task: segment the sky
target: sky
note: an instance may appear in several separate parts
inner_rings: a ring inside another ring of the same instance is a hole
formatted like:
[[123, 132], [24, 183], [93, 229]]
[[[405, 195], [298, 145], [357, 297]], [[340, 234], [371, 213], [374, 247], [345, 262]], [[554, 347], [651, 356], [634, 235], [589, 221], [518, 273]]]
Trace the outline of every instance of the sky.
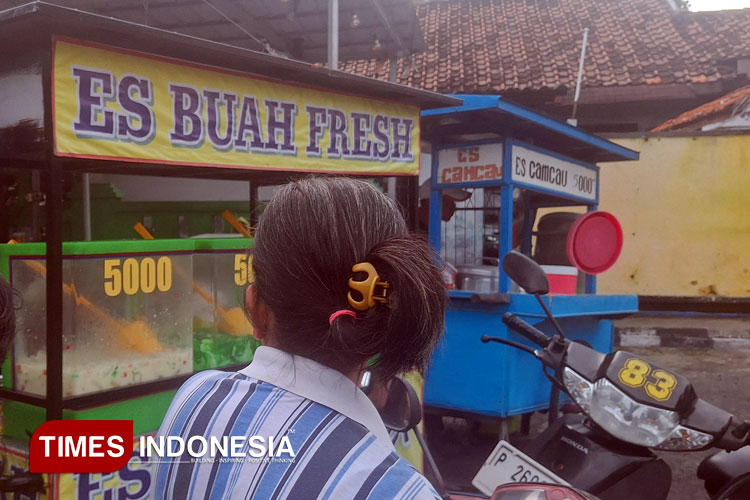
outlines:
[[690, 10], [695, 11], [718, 10], [750, 8], [750, 0], [690, 0]]

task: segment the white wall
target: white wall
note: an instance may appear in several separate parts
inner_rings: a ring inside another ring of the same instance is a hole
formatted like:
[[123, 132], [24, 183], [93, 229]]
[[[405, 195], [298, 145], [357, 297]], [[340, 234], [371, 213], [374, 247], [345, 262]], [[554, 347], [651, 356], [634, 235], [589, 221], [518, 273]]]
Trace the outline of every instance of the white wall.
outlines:
[[0, 122], [0, 127], [5, 127], [17, 124], [19, 120], [26, 119], [38, 120], [41, 125], [43, 121], [42, 80], [40, 75], [31, 73], [11, 73], [0, 76]]

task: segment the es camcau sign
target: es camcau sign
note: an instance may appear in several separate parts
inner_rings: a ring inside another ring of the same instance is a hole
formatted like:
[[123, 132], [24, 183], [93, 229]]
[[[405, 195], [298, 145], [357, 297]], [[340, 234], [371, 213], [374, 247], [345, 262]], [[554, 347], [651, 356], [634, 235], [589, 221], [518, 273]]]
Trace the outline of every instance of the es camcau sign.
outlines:
[[593, 201], [597, 199], [598, 169], [593, 166], [587, 166], [559, 156], [546, 153], [516, 144], [513, 144], [511, 151], [511, 176], [513, 181], [544, 189]]
[[[514, 183], [592, 201], [597, 201], [598, 169], [593, 165], [588, 165], [550, 152], [546, 152], [511, 141], [510, 154], [510, 178]], [[501, 142], [483, 144], [441, 149], [438, 154], [437, 184], [449, 184], [478, 185], [492, 183], [496, 184], [503, 179], [503, 164], [505, 144]]]
[[438, 162], [437, 183], [442, 184], [449, 184], [498, 180], [502, 178], [503, 152], [503, 143], [491, 143], [480, 145], [470, 145], [462, 147], [443, 149], [438, 152]]

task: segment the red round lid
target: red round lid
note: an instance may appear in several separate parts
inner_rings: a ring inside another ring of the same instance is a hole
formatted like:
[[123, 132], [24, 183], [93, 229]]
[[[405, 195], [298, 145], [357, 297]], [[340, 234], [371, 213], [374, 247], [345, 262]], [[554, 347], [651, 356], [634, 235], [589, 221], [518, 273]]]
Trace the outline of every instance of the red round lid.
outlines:
[[568, 233], [566, 248], [568, 258], [572, 264], [582, 271], [589, 274], [597, 274], [605, 271], [614, 265], [621, 252], [623, 243], [623, 233], [620, 224], [612, 214], [604, 211], [595, 211], [587, 213], [576, 220]]

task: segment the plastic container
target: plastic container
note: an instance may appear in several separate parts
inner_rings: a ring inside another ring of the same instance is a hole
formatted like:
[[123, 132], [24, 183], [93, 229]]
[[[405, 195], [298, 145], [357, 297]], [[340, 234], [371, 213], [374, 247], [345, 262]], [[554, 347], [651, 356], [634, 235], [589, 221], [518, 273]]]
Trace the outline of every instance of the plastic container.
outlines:
[[550, 288], [550, 294], [560, 294], [573, 295], [577, 293], [578, 269], [573, 266], [565, 266], [541, 265], [547, 276]]

